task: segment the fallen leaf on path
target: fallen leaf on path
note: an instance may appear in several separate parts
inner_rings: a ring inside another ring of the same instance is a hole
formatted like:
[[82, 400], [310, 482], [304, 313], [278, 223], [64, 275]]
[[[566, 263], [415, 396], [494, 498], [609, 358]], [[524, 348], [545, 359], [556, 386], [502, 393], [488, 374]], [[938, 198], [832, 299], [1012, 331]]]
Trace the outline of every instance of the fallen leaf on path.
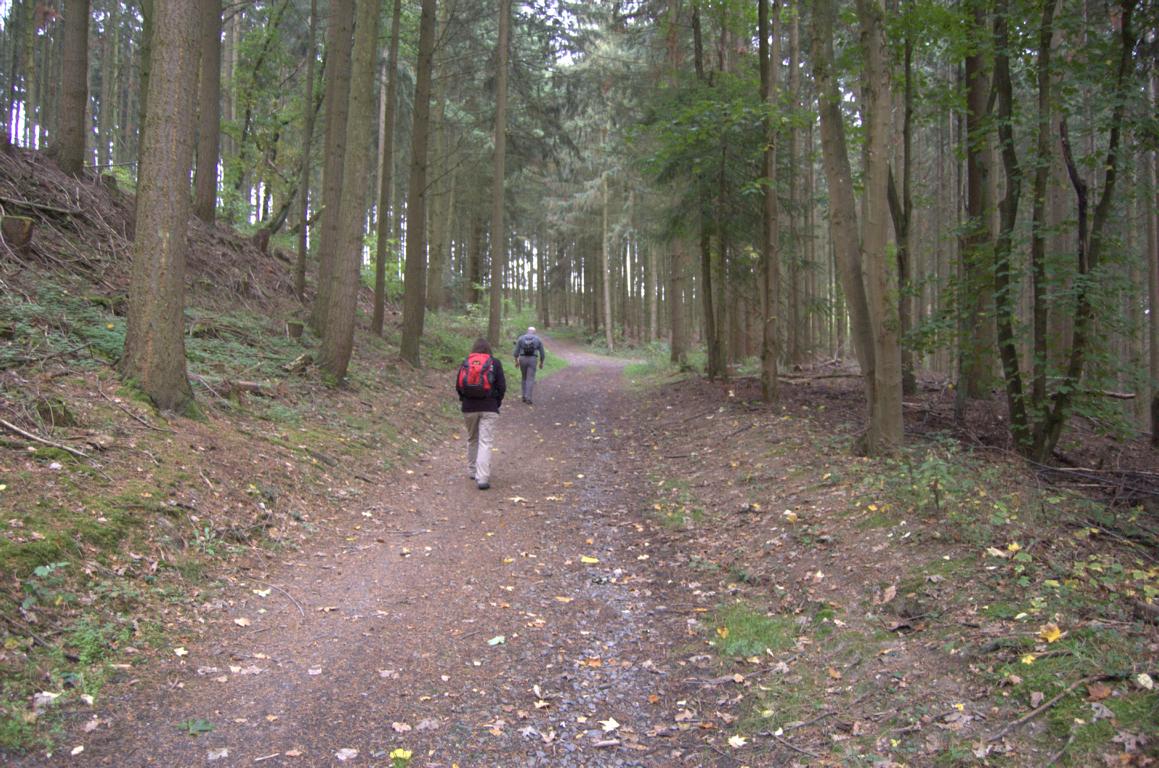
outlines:
[[241, 617], [234, 620], [235, 624], [242, 627], [246, 627], [251, 626], [251, 620], [245, 617]]
[[70, 750], [70, 755], [75, 756], [82, 754], [85, 748], [83, 745], [79, 745]]
[[1088, 686], [1088, 700], [1093, 701], [1100, 701], [1109, 697], [1112, 693], [1113, 689], [1104, 683], [1096, 683]]
[[1060, 628], [1053, 622], [1040, 626], [1038, 634], [1038, 638], [1048, 643], [1053, 643], [1060, 639], [1062, 635]]
[[359, 753], [357, 749], [346, 748], [342, 748], [335, 753], [335, 757], [340, 761], [344, 762], [357, 757]]
[[395, 732], [400, 733], [404, 733], [409, 732], [413, 729], [408, 723], [395, 721], [396, 722], [392, 722], [392, 728]]
[[570, 603], [575, 599], [572, 597], [564, 596], [560, 596], [556, 595], [554, 599], [559, 602], [564, 603]]
[[207, 761], [214, 761], [225, 758], [229, 756], [229, 752], [228, 748], [220, 748], [216, 749], [212, 749], [207, 751]]
[[252, 593], [258, 596], [263, 598], [268, 597], [271, 593], [273, 589], [251, 589]]
[[598, 558], [586, 555], [580, 557], [581, 563], [588, 564], [595, 564], [600, 562]]
[[509, 496], [508, 500], [515, 504], [523, 503], [527, 500], [525, 498], [518, 496], [510, 497]]
[[177, 647], [173, 649], [174, 654], [179, 657], [183, 657], [188, 655], [188, 651], [183, 647]]
[[734, 735], [728, 738], [729, 745], [734, 748], [740, 748], [747, 745], [747, 739], [739, 735]]
[[496, 646], [505, 643], [506, 639], [504, 635], [498, 635], [488, 640], [487, 643], [490, 646]]
[[1149, 691], [1154, 689], [1154, 682], [1150, 675], [1146, 673], [1140, 673], [1134, 678], [1136, 683], [1142, 688]]
[[613, 718], [599, 721], [604, 732], [610, 732], [619, 728], [620, 724]]

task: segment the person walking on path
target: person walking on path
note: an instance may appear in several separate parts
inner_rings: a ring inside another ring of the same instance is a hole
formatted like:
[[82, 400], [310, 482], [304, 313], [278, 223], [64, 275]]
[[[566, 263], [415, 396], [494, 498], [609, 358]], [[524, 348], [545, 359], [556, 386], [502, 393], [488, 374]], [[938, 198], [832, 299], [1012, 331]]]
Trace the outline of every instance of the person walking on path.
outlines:
[[489, 342], [481, 337], [474, 342], [471, 352], [460, 368], [456, 381], [456, 390], [459, 394], [468, 440], [468, 474], [475, 481], [479, 490], [490, 489], [491, 469], [491, 458], [494, 442], [495, 430], [506, 389], [505, 378], [501, 362], [492, 356]]
[[536, 373], [536, 361], [538, 356], [538, 368], [543, 369], [545, 357], [545, 351], [541, 339], [537, 336], [535, 327], [530, 326], [526, 333], [520, 336], [515, 343], [515, 361], [522, 374], [522, 402], [531, 405]]

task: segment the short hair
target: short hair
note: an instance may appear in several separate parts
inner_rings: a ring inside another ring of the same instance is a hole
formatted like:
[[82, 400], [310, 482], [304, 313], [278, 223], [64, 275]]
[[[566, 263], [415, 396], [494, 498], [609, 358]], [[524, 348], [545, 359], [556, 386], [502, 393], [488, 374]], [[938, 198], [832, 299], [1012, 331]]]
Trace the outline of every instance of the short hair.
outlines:
[[527, 330], [528, 333], [532, 333], [532, 334], [536, 332], [536, 330], [534, 326], [529, 326]]
[[477, 353], [492, 354], [492, 349], [487, 339], [483, 337], [478, 337], [474, 343], [471, 350], [472, 353]]

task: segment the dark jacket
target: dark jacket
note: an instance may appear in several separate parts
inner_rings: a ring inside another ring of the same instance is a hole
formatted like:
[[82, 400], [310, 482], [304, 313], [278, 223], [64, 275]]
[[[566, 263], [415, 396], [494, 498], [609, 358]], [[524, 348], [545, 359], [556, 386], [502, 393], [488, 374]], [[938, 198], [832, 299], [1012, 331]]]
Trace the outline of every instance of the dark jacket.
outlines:
[[[545, 360], [545, 349], [539, 337], [533, 334], [524, 334], [516, 340], [514, 351], [515, 357], [526, 356], [535, 357], [537, 354], [541, 363]], [[520, 355], [521, 346], [525, 351], [524, 355]], [[531, 350], [527, 353], [526, 350]]]
[[466, 398], [458, 385], [458, 379], [456, 375], [456, 389], [460, 397], [462, 413], [481, 412], [499, 412], [506, 389], [506, 385], [503, 367], [500, 360], [492, 355], [492, 362], [494, 377], [490, 396], [485, 398]]

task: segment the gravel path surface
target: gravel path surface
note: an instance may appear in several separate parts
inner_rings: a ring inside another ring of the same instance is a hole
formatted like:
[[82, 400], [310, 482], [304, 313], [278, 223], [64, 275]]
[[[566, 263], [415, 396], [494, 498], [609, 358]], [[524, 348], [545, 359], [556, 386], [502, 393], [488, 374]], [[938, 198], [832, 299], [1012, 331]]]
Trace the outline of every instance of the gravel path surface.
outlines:
[[[410, 766], [649, 766], [737, 764], [705, 747], [681, 698], [689, 683], [687, 615], [668, 606], [662, 557], [641, 514], [647, 502], [646, 470], [617, 443], [637, 404], [623, 391], [618, 363], [552, 343], [548, 352], [568, 356], [570, 367], [538, 383], [534, 407], [508, 395], [501, 416], [491, 490], [480, 492], [466, 476], [464, 440], [458, 434], [395, 478], [396, 485], [354, 495], [338, 535], [320, 534], [314, 546], [276, 555], [203, 607], [204, 626], [166, 660], [132, 671], [105, 690], [92, 711], [76, 712], [71, 731], [55, 755], [30, 755], [16, 765], [139, 766], [388, 766], [393, 749], [411, 750]], [[508, 390], [518, 393], [517, 370]]]

